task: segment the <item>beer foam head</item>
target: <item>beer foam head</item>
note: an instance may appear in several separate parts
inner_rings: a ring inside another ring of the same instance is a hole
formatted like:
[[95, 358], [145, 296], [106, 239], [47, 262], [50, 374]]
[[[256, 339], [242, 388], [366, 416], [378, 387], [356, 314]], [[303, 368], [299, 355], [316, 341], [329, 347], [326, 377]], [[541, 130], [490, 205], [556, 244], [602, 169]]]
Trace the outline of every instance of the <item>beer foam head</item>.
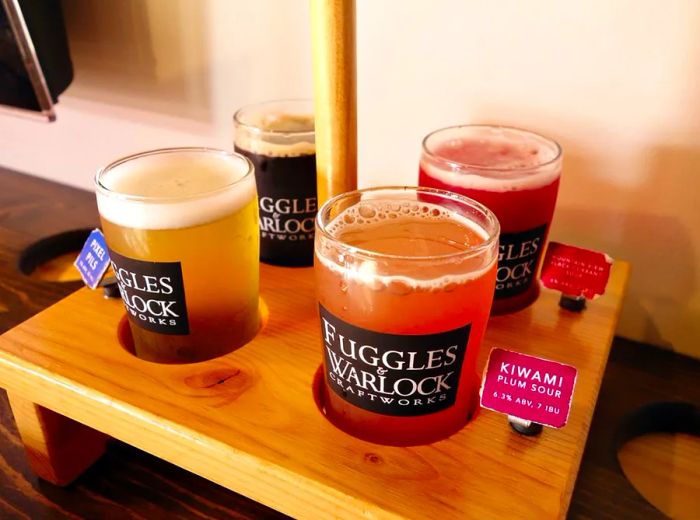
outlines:
[[550, 184], [558, 178], [561, 172], [561, 149], [555, 142], [534, 133], [513, 128], [476, 125], [440, 129], [424, 139], [421, 167], [426, 174], [445, 184], [460, 188], [492, 191], [496, 192], [533, 189]]
[[256, 197], [255, 182], [251, 164], [244, 157], [222, 151], [192, 148], [185, 149], [158, 150], [125, 158], [99, 171], [96, 178], [98, 207], [102, 217], [114, 223], [125, 227], [143, 229], [170, 229], [194, 226], [219, 219], [245, 206]]
[[315, 154], [314, 118], [311, 103], [304, 100], [290, 100], [264, 103], [242, 108], [234, 114], [235, 128], [234, 142], [237, 147], [252, 153], [274, 157], [292, 157]]
[[[476, 221], [439, 205], [421, 201], [395, 200], [372, 200], [371, 203], [361, 202], [344, 210], [330, 221], [326, 228], [327, 233], [342, 242], [344, 236], [355, 233], [359, 236], [365, 235], [367, 229], [377, 226], [400, 226], [407, 221], [451, 222], [465, 229], [466, 235], [472, 237], [469, 243], [461, 243], [459, 247], [446, 248], [446, 253], [424, 256], [417, 254], [397, 255], [357, 248], [350, 244], [345, 246], [336, 259], [332, 247], [328, 247], [330, 254], [319, 251], [317, 256], [322, 263], [345, 278], [364, 283], [378, 290], [388, 288], [394, 292], [403, 288], [408, 291], [423, 290], [441, 291], [479, 277], [492, 268], [497, 259], [496, 242], [488, 240], [498, 235], [497, 226], [491, 233]], [[388, 274], [380, 272], [382, 263], [388, 259], [396, 273]], [[396, 256], [401, 256], [407, 263], [402, 267], [397, 268]], [[358, 259], [347, 263], [346, 255]], [[317, 232], [318, 241], [322, 243], [323, 239]]]

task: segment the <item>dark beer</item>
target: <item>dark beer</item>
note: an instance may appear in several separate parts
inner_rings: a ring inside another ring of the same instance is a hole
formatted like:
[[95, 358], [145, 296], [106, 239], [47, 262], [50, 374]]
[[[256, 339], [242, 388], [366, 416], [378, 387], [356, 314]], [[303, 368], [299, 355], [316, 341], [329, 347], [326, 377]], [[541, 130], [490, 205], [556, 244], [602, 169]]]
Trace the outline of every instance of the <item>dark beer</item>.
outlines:
[[235, 114], [235, 150], [247, 156], [254, 165], [259, 200], [261, 261], [272, 264], [287, 266], [309, 266], [313, 264], [314, 219], [317, 211], [316, 192], [316, 170], [314, 132], [314, 122], [310, 103], [302, 101], [282, 101], [261, 104], [241, 109]]

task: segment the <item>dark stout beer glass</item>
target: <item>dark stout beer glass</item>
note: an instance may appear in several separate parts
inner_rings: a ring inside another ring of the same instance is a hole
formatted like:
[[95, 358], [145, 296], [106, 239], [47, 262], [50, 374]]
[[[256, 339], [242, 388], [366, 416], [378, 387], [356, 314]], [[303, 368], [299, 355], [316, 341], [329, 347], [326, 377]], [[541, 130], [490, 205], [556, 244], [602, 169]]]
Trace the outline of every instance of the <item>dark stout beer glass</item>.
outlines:
[[314, 219], [317, 211], [314, 119], [312, 102], [304, 100], [285, 100], [268, 102], [241, 108], [234, 116], [235, 135], [234, 140], [236, 151], [247, 156], [254, 164], [259, 200], [260, 222], [261, 260], [267, 263], [286, 266], [309, 266], [313, 264]]

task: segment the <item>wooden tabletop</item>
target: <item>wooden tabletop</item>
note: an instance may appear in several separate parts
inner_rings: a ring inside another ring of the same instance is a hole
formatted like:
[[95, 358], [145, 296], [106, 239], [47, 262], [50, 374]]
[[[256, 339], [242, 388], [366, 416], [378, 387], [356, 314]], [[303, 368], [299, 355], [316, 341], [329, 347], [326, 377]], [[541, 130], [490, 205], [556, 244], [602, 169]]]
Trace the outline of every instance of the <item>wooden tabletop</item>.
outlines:
[[[6, 403], [0, 402], [2, 425], [0, 436], [4, 437], [0, 451], [3, 461], [0, 470], [0, 511], [3, 517], [41, 517], [51, 515], [62, 517], [170, 517], [256, 518], [279, 516], [276, 512], [121, 443], [115, 442], [99, 463], [69, 488], [62, 489], [37, 481], [26, 465], [22, 446], [16, 435]], [[22, 249], [39, 238], [70, 229], [96, 226], [97, 219], [93, 195], [38, 179], [3, 171], [0, 178], [0, 332], [8, 329], [78, 288], [78, 283], [58, 284], [34, 281], [16, 271], [16, 257]], [[601, 473], [609, 483], [619, 472], [607, 457], [596, 456], [596, 447], [609, 445], [610, 426], [631, 402], [620, 402], [614, 388], [612, 394], [600, 403], [570, 510], [570, 517], [604, 517], [610, 510], [610, 517], [619, 516], [623, 506], [626, 517], [648, 518], [656, 511], [622, 483], [610, 488], [600, 479]], [[632, 347], [622, 343], [613, 352], [612, 363], [626, 364], [638, 357], [625, 355]], [[679, 356], [666, 355], [669, 370], [680, 370]], [[657, 387], [650, 371], [647, 389]], [[606, 423], [597, 426], [600, 413], [606, 413]], [[618, 383], [606, 380], [602, 390]], [[644, 377], [637, 375], [634, 382], [643, 385]], [[639, 347], [639, 352], [657, 352]]]

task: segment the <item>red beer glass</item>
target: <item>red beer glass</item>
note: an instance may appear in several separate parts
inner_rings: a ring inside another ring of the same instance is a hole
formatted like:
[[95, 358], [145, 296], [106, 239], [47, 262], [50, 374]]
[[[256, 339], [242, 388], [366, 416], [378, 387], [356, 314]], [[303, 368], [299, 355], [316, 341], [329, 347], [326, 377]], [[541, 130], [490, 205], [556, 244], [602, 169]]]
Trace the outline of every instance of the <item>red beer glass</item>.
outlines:
[[496, 272], [499, 226], [494, 214], [483, 205], [458, 194], [427, 188], [392, 187], [355, 191], [332, 198], [319, 211], [316, 222], [315, 267], [324, 357], [321, 393], [322, 410], [333, 424], [354, 436], [377, 443], [400, 446], [426, 444], [447, 437], [465, 426], [477, 408], [479, 380], [474, 367], [492, 303]]
[[419, 175], [419, 185], [448, 190], [465, 195], [481, 202], [495, 213], [500, 222], [501, 230], [496, 287], [492, 312], [497, 315], [523, 309], [535, 301], [539, 294], [538, 275], [555, 206], [561, 172], [562, 150], [556, 142], [529, 131], [507, 127], [484, 125], [466, 125], [440, 129], [428, 135], [423, 141]]

